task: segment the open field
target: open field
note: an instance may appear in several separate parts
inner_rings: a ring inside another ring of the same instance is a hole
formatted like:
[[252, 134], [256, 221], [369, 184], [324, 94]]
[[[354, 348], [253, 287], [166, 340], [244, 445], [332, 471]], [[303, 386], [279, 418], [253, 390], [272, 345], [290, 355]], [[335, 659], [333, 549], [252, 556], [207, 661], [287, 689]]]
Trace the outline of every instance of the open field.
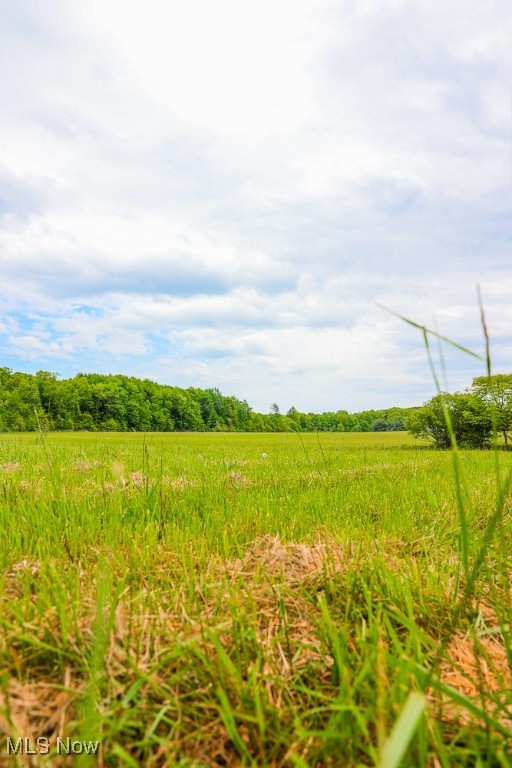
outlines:
[[[2, 601], [0, 644], [0, 765], [201, 766], [326, 766], [393, 765], [388, 738], [412, 690], [426, 693], [426, 703], [401, 766], [512, 766], [511, 498], [504, 492], [494, 536], [478, 569], [483, 532], [497, 505], [497, 488], [512, 465], [512, 453], [461, 452], [464, 481], [458, 498], [451, 453], [433, 451], [404, 433], [336, 434], [59, 434], [2, 435], [0, 446], [1, 579]], [[52, 756], [6, 754], [19, 737], [50, 739]], [[101, 742], [96, 756], [56, 754], [57, 738]], [[461, 508], [467, 517], [467, 568], [461, 567]], [[474, 584], [467, 579], [476, 562]]]

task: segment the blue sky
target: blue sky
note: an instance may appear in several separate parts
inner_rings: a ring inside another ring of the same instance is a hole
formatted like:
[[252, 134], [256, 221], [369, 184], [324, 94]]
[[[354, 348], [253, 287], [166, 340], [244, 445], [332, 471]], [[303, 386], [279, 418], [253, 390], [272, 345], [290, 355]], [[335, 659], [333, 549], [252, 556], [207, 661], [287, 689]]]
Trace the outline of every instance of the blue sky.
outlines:
[[[217, 387], [267, 413], [271, 403], [316, 411], [420, 404], [434, 393], [420, 333], [376, 306], [381, 303], [480, 352], [484, 351], [475, 286], [482, 286], [496, 372], [512, 371], [512, 228], [511, 61], [512, 11], [507, 0], [472, 4], [451, 0], [439, 5], [421, 0], [308, 1], [160, 0], [128, 3], [117, 0], [0, 0], [0, 326], [1, 364], [23, 371], [51, 370], [65, 377], [81, 371], [125, 373], [183, 386]], [[445, 387], [460, 390], [485, 370], [480, 362], [445, 347]]]

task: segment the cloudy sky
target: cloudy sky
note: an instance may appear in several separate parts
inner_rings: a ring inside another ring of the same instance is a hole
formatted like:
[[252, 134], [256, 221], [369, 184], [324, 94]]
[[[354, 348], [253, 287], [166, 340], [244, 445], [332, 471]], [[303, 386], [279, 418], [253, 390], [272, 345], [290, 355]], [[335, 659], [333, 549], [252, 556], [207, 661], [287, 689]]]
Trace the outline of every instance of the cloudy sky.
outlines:
[[[271, 403], [313, 411], [420, 404], [434, 393], [420, 333], [378, 307], [379, 303], [482, 353], [483, 346], [476, 290], [481, 286], [492, 341], [495, 372], [512, 371], [512, 229], [511, 66], [512, 12], [509, 0], [466, 3], [462, 0], [197, 0], [0, 0], [0, 364], [22, 371], [51, 370], [65, 377], [84, 371], [124, 373], [182, 386], [217, 387], [267, 413]], [[485, 370], [481, 362], [444, 347], [445, 387], [460, 390]]]

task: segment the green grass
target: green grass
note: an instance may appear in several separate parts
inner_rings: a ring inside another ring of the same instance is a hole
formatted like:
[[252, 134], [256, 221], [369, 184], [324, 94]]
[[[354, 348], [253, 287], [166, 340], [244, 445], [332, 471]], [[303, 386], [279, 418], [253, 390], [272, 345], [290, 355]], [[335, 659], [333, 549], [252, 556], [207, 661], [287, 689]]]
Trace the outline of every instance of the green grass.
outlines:
[[[3, 435], [0, 447], [1, 583], [0, 682], [0, 765], [25, 765], [24, 758], [6, 755], [5, 738], [47, 736], [54, 746], [58, 737], [101, 741], [101, 756], [76, 758], [77, 764], [176, 766], [494, 766], [512, 766], [511, 501], [505, 492], [492, 530], [488, 528], [512, 455], [500, 455], [500, 481], [496, 478], [496, 455], [476, 451], [459, 453], [464, 482], [457, 494], [451, 453], [434, 451], [403, 433], [345, 434], [59, 434]], [[466, 519], [467, 568], [461, 568], [461, 502]], [[65, 758], [36, 756], [37, 764], [65, 765]]]

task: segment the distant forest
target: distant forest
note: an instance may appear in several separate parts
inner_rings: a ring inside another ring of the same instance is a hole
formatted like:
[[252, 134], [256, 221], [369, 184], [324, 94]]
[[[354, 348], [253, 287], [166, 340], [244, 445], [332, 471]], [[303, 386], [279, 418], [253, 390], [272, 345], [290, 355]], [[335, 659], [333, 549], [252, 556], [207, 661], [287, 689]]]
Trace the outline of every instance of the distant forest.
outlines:
[[350, 414], [345, 410], [318, 414], [298, 412], [293, 406], [286, 414], [281, 414], [277, 405], [272, 405], [268, 414], [257, 413], [244, 401], [232, 396], [225, 396], [217, 389], [180, 388], [122, 375], [78, 374], [73, 378], [61, 379], [55, 374], [41, 370], [34, 375], [18, 372], [3, 366], [0, 370], [0, 431], [5, 432], [45, 430], [132, 431], [237, 431], [256, 432], [311, 431], [336, 432], [400, 431], [405, 429], [404, 420], [413, 409], [392, 408], [384, 410], [371, 410]]

